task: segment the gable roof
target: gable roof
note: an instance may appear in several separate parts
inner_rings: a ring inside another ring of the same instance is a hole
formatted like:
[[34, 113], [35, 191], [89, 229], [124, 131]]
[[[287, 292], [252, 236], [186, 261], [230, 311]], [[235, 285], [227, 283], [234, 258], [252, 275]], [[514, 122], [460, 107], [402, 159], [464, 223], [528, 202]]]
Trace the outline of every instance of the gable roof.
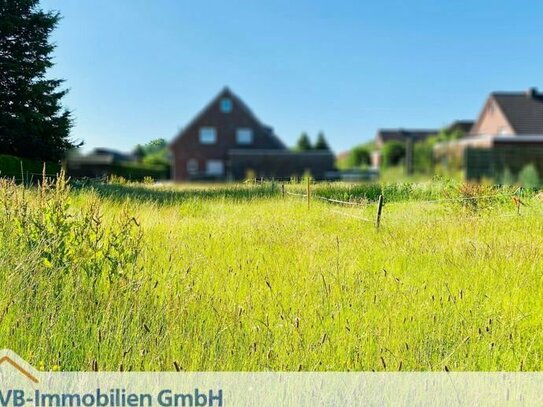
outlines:
[[228, 87], [224, 87], [186, 126], [179, 132], [169, 144], [170, 147], [175, 144], [185, 133], [187, 131], [213, 106], [218, 103], [221, 99], [227, 97], [231, 99], [248, 115], [260, 126], [265, 129], [268, 134], [277, 144], [278, 148], [287, 148], [286, 146], [273, 131], [273, 128], [261, 122], [248, 106], [244, 103], [242, 99], [233, 92]]
[[475, 123], [474, 121], [470, 120], [457, 120], [453, 122], [447, 127], [448, 132], [449, 131], [453, 131], [457, 130], [462, 132], [466, 134], [470, 132]]
[[512, 128], [515, 134], [523, 135], [530, 135], [543, 134], [543, 94], [538, 93], [536, 89], [530, 89], [526, 92], [495, 92], [491, 94], [490, 98], [494, 100], [499, 107]]

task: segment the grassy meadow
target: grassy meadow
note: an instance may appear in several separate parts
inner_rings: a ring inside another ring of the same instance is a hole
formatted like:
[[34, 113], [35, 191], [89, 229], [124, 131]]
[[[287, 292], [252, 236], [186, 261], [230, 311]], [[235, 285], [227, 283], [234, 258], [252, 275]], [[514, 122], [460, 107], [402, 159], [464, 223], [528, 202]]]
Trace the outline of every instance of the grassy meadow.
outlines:
[[[543, 370], [543, 205], [534, 193], [524, 193], [520, 217], [510, 198], [514, 190], [469, 186], [443, 181], [421, 184], [362, 185], [314, 184], [310, 210], [304, 197], [287, 194], [283, 199], [279, 185], [222, 185], [200, 187], [129, 185], [68, 186], [62, 181], [27, 188], [2, 180], [0, 186], [0, 347], [9, 348], [42, 369], [134, 371], [182, 370], [187, 371], [416, 371]], [[381, 230], [374, 228], [375, 199], [382, 192], [385, 197]], [[287, 192], [304, 194], [305, 185], [287, 184]], [[358, 205], [337, 205], [318, 197], [350, 201]]]

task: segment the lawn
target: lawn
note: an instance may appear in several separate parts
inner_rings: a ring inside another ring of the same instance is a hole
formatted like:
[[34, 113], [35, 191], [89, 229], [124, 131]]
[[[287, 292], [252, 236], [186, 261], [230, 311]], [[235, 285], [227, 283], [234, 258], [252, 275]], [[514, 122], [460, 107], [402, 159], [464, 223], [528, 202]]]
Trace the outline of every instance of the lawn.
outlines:
[[[16, 186], [3, 180], [0, 189], [0, 346], [12, 349], [38, 367], [64, 370], [307, 371], [401, 371], [543, 370], [543, 256], [543, 206], [533, 193], [524, 196], [520, 217], [509, 196], [512, 191], [477, 188], [466, 201], [466, 186], [436, 184], [376, 186], [314, 185], [310, 210], [304, 197], [287, 194], [282, 198], [280, 185], [224, 185], [211, 188], [102, 185], [67, 188], [62, 182], [43, 188]], [[386, 195], [380, 231], [374, 225], [376, 192]], [[349, 200], [359, 205], [339, 205], [322, 200], [317, 196]], [[304, 194], [305, 186], [288, 184], [287, 192]]]

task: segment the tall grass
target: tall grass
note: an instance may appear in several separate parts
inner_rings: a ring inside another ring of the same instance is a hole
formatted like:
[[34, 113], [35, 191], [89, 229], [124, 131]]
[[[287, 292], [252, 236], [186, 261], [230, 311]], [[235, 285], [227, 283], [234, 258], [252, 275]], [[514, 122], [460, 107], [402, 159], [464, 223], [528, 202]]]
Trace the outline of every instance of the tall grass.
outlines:
[[[543, 229], [541, 202], [535, 197], [523, 197], [524, 206], [520, 217], [510, 200], [499, 200], [475, 209], [460, 205], [392, 200], [384, 209], [381, 231], [377, 232], [372, 223], [344, 216], [334, 210], [365, 218], [373, 217], [374, 205], [340, 209], [316, 200], [310, 209], [297, 197], [282, 198], [277, 186], [218, 187], [207, 190], [167, 189], [133, 186], [70, 189], [62, 179], [30, 189], [2, 180], [0, 202], [0, 345], [14, 350], [36, 365], [57, 366], [64, 370], [376, 370], [541, 370], [543, 339], [542, 255]], [[315, 185], [320, 194], [349, 192], [347, 199], [357, 199], [372, 190], [338, 185]], [[397, 187], [410, 200], [418, 187], [412, 186], [410, 192]], [[482, 191], [458, 190], [457, 194], [474, 196]], [[291, 191], [303, 188], [296, 185], [287, 185]]]

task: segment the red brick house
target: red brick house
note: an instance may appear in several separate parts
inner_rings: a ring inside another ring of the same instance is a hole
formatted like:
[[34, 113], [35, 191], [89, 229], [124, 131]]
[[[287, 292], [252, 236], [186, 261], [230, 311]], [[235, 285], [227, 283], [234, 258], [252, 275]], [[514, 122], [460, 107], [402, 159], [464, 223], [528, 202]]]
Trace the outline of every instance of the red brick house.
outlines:
[[533, 87], [524, 92], [492, 92], [486, 100], [480, 113], [475, 123], [468, 134], [457, 142], [450, 143], [463, 150], [468, 147], [478, 147], [487, 148], [508, 146], [523, 147], [543, 147], [543, 95]]
[[444, 156], [455, 159], [463, 159], [466, 167], [466, 175], [468, 179], [485, 177], [490, 178], [507, 168], [513, 172], [518, 172], [527, 164], [534, 163], [543, 171], [543, 94], [538, 92], [536, 88], [531, 88], [524, 92], [493, 92], [488, 96], [478, 117], [469, 134], [457, 141], [438, 144], [435, 149], [436, 156]]
[[184, 181], [208, 179], [220, 180], [231, 179], [243, 179], [250, 173], [259, 177], [281, 177], [300, 176], [308, 170], [315, 178], [324, 178], [326, 172], [333, 170], [334, 158], [332, 152], [319, 152], [297, 153], [291, 152], [275, 134], [272, 128], [262, 123], [239, 97], [226, 87], [184, 128], [170, 144], [172, 155], [172, 178], [176, 181]]

